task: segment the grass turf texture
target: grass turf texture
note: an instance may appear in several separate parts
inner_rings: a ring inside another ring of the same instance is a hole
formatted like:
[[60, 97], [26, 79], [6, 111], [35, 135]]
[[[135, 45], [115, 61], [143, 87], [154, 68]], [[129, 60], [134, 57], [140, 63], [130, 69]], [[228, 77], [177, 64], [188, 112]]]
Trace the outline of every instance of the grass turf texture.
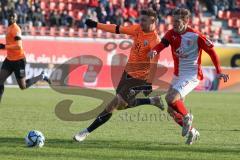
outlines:
[[[104, 160], [109, 159], [137, 159], [139, 160], [162, 159], [166, 160], [171, 159], [177, 160], [196, 159], [206, 159], [229, 160], [240, 159], [240, 105], [240, 93], [191, 93], [186, 100], [186, 104], [191, 110], [194, 115], [194, 125], [199, 129], [201, 136], [200, 142], [191, 146], [184, 145], [185, 139], [181, 137], [181, 130], [172, 120], [168, 120], [166, 111], [162, 112], [151, 106], [144, 106], [132, 109], [115, 112], [111, 120], [91, 134], [83, 143], [77, 143], [72, 141], [72, 136], [81, 129], [88, 126], [93, 121], [75, 122], [68, 122], [60, 120], [56, 117], [54, 110], [57, 103], [65, 98], [70, 98], [74, 100], [71, 111], [77, 113], [89, 110], [101, 102], [99, 100], [76, 96], [63, 95], [48, 89], [31, 89], [24, 91], [14, 88], [7, 88], [0, 108], [0, 160], [17, 159], [31, 159], [47, 160], [56, 159], [60, 160], [73, 159], [100, 159]], [[33, 129], [39, 130], [44, 133], [46, 140], [44, 148], [26, 148], [24, 142], [24, 138], [28, 132]], [[156, 115], [157, 119], [151, 118], [152, 113]]]

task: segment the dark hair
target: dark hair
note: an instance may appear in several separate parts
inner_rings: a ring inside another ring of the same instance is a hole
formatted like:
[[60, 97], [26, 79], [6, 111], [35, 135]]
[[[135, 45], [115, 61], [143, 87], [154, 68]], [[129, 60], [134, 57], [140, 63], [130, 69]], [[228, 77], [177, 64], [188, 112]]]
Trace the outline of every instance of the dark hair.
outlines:
[[148, 8], [148, 9], [141, 10], [141, 15], [145, 15], [151, 17], [155, 17], [153, 18], [157, 19], [157, 14], [152, 8]]
[[7, 13], [8, 17], [15, 17], [16, 13], [14, 10], [9, 10]]
[[191, 14], [189, 10], [184, 8], [177, 8], [173, 10], [173, 16], [180, 16], [180, 18], [185, 20], [189, 18], [190, 18]]

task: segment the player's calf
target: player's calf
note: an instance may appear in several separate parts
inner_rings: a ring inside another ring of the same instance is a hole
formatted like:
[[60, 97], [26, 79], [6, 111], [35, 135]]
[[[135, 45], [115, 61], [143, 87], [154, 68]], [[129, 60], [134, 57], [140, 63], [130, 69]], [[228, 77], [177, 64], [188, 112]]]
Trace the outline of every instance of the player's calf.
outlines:
[[188, 112], [185, 106], [183, 101], [182, 101], [180, 93], [175, 89], [173, 88], [169, 90], [165, 98], [166, 101], [169, 106], [177, 112], [183, 115], [184, 116], [188, 114]]
[[169, 114], [174, 120], [176, 123], [182, 127], [183, 127], [183, 116], [179, 113], [174, 110], [170, 107], [168, 107], [168, 110], [167, 110]]
[[45, 81], [49, 84], [51, 84], [51, 80], [49, 78], [44, 72], [45, 71], [41, 72], [42, 73], [38, 75], [38, 76], [30, 78], [30, 79], [25, 80], [25, 77], [21, 78], [20, 78], [17, 80], [19, 85], [19, 88], [23, 90], [28, 88], [35, 84], [36, 83], [41, 80]]
[[76, 134], [73, 138], [74, 140], [80, 142], [84, 140], [85, 140], [86, 137], [92, 132], [102, 125], [110, 119], [112, 115], [112, 113], [110, 113], [105, 110], [95, 119], [95, 120], [89, 127], [83, 130]]
[[103, 112], [98, 115], [98, 116], [90, 126], [82, 131], [76, 134], [73, 138], [76, 141], [80, 142], [84, 140], [88, 135], [99, 127], [101, 126], [109, 120], [112, 116], [112, 112], [120, 106], [122, 105], [126, 105], [126, 102], [122, 99], [120, 95], [117, 95], [108, 105]]
[[182, 127], [182, 136], [184, 136], [188, 135], [188, 134], [192, 128], [193, 116], [192, 114], [188, 114], [184, 116], [181, 114], [177, 112], [170, 107], [168, 107], [168, 112], [170, 115], [175, 121], [177, 123]]
[[161, 96], [156, 96], [154, 97], [150, 97], [151, 104], [161, 109], [162, 110], [164, 110], [164, 104], [162, 100]]

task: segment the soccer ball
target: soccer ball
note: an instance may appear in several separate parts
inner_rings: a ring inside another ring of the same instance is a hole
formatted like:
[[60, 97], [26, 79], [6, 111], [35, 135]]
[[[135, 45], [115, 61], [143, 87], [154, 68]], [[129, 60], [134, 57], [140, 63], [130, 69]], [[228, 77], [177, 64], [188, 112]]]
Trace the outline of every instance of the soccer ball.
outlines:
[[25, 142], [28, 147], [42, 147], [44, 146], [45, 138], [43, 134], [39, 131], [35, 130], [33, 130], [29, 132], [25, 138]]

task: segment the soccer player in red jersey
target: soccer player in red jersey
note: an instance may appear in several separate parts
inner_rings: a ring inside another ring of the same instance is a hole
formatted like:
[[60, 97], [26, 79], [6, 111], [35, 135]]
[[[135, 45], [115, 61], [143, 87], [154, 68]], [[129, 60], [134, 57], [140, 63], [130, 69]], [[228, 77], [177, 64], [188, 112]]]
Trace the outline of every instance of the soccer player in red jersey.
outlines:
[[216, 69], [217, 75], [219, 79], [223, 78], [225, 83], [229, 79], [228, 75], [222, 73], [218, 57], [213, 47], [214, 47], [213, 43], [203, 35], [188, 26], [190, 15], [189, 9], [178, 8], [173, 11], [173, 29], [169, 30], [162, 39], [160, 43], [156, 46], [153, 49], [149, 54], [150, 57], [153, 57], [159, 54], [162, 50], [170, 45], [174, 62], [174, 76], [169, 89], [165, 98], [168, 105], [168, 112], [174, 119], [182, 128], [182, 136], [187, 136], [186, 144], [192, 144], [200, 135], [196, 129], [192, 127], [193, 115], [189, 113], [185, 106], [184, 101], [184, 97], [190, 93], [194, 88], [198, 86], [199, 82], [203, 79], [203, 74], [201, 68], [201, 55], [203, 50], [210, 56], [213, 63]]

